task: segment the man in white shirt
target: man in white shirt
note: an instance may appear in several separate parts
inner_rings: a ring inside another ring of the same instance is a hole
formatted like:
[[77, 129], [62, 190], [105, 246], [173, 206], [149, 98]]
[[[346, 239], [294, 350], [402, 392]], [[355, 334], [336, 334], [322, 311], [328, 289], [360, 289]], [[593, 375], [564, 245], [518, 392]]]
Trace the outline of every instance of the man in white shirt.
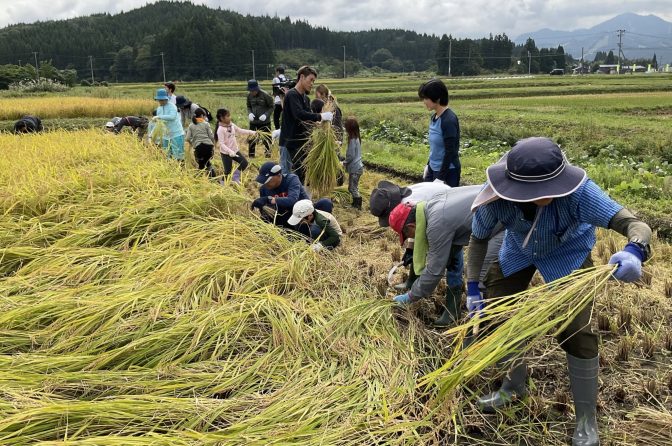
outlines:
[[284, 73], [285, 71], [283, 67], [280, 66], [275, 69], [276, 75], [272, 81], [273, 92], [274, 100], [274, 111], [273, 113], [274, 127], [276, 130], [280, 129], [280, 119], [282, 112], [282, 103], [284, 96], [283, 84], [287, 81], [287, 79]]

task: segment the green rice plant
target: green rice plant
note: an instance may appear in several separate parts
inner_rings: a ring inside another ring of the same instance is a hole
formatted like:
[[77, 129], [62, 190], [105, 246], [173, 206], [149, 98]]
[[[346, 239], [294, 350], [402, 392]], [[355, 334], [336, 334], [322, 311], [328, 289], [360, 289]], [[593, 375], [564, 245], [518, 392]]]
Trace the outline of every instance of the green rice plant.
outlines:
[[314, 193], [319, 196], [327, 196], [333, 191], [336, 186], [338, 173], [342, 168], [337, 155], [338, 146], [335, 133], [331, 123], [326, 122], [322, 123], [316, 123], [313, 127], [309, 142], [301, 150], [307, 151], [305, 162], [306, 170], [306, 182]]

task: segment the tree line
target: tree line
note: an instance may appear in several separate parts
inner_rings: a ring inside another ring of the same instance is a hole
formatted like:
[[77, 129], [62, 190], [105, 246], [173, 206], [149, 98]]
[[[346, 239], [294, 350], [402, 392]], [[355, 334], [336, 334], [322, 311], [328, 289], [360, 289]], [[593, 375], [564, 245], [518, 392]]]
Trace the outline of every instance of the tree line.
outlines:
[[163, 80], [164, 68], [167, 79], [192, 80], [215, 79], [243, 79], [251, 77], [254, 70], [260, 78], [272, 74], [274, 65], [284, 65], [291, 69], [305, 63], [315, 64], [322, 75], [337, 77], [343, 75], [344, 64], [347, 75], [353, 75], [362, 70], [399, 72], [418, 71], [434, 71], [441, 75], [474, 75], [493, 72], [543, 73], [555, 68], [562, 68], [573, 59], [561, 48], [537, 48], [531, 38], [523, 45], [515, 45], [505, 33], [480, 39], [457, 39], [447, 35], [441, 37], [409, 31], [392, 29], [351, 32], [337, 32], [302, 21], [293, 21], [289, 18], [244, 16], [235, 12], [178, 1], [162, 1], [117, 15], [101, 14], [67, 20], [13, 25], [0, 30], [0, 64], [6, 64], [4, 71], [29, 75], [28, 64], [39, 58], [40, 64], [48, 63], [69, 73], [76, 72], [80, 79], [113, 82], [154, 82]]

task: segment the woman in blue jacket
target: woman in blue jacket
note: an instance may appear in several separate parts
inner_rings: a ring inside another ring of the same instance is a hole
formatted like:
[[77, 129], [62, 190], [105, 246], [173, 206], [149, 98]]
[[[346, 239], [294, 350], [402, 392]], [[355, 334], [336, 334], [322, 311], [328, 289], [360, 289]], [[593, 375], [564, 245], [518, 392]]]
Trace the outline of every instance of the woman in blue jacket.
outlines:
[[430, 148], [429, 159], [423, 176], [424, 180], [430, 182], [439, 180], [451, 187], [455, 187], [459, 185], [461, 170], [459, 154], [460, 131], [458, 118], [452, 110], [448, 108], [449, 97], [447, 87], [440, 79], [433, 79], [419, 86], [418, 95], [423, 101], [427, 109], [434, 112], [430, 119], [428, 140]]

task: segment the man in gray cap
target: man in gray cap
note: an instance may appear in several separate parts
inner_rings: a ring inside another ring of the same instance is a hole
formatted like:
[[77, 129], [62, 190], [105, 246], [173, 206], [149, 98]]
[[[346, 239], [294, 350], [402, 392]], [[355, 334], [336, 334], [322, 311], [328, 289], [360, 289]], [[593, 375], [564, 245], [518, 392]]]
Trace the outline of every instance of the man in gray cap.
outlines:
[[[642, 263], [649, 257], [650, 228], [602, 191], [592, 180], [588, 179], [584, 170], [569, 163], [558, 145], [548, 138], [534, 137], [521, 140], [497, 163], [489, 167], [486, 172], [488, 181], [472, 205], [474, 212], [467, 267], [467, 306], [470, 312], [484, 311], [478, 281], [487, 248], [487, 237], [496, 225], [504, 225], [506, 233], [498, 261], [492, 264], [484, 280], [488, 298], [499, 298], [525, 291], [537, 270], [547, 283], [568, 275], [576, 269], [592, 267], [591, 250], [595, 243], [595, 226], [609, 228], [627, 237], [629, 241], [623, 249], [612, 256], [608, 263], [619, 265], [614, 274], [615, 279], [630, 282], [640, 279]], [[573, 446], [599, 446], [599, 439], [596, 412], [599, 364], [597, 336], [592, 332], [590, 322], [593, 305], [587, 305], [557, 338], [566, 354], [571, 388], [575, 404], [576, 424], [572, 442]], [[512, 356], [501, 361], [500, 366], [510, 367], [499, 389], [478, 399], [479, 405], [485, 412], [493, 412], [526, 394], [527, 368], [522, 360]]]
[[[274, 102], [272, 97], [261, 88], [255, 79], [250, 79], [247, 85], [248, 94], [247, 99], [247, 106], [248, 116], [250, 123], [250, 130], [271, 133], [271, 119], [274, 107]], [[257, 138], [254, 136], [248, 140], [249, 148], [249, 158], [255, 158], [255, 149]], [[261, 138], [264, 145], [266, 158], [270, 158], [271, 154], [270, 145], [271, 138]]]

